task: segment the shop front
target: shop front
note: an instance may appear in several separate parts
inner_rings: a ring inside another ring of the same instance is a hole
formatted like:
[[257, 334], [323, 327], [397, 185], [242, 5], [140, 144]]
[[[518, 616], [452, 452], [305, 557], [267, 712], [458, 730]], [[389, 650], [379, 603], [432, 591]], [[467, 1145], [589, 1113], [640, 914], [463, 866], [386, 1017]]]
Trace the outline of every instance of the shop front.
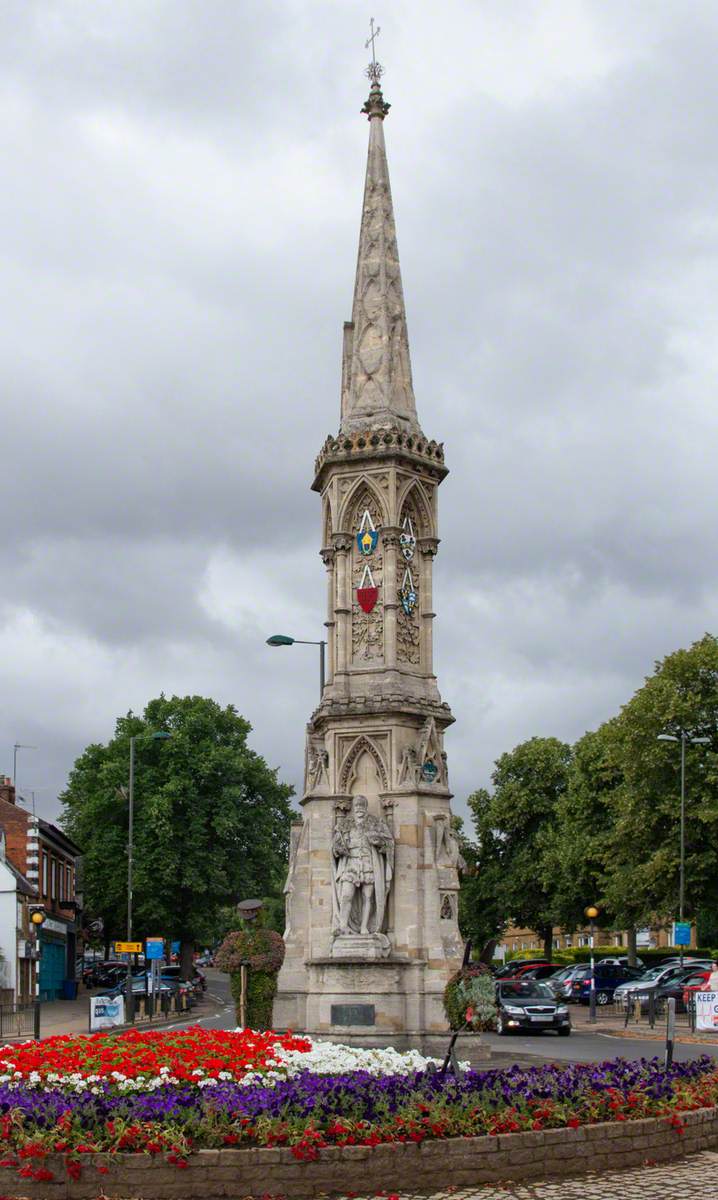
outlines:
[[65, 992], [65, 981], [74, 977], [74, 961], [70, 961], [68, 957], [71, 953], [74, 959], [75, 929], [74, 923], [61, 921], [56, 918], [47, 918], [39, 930], [39, 1000], [44, 1001], [62, 999]]

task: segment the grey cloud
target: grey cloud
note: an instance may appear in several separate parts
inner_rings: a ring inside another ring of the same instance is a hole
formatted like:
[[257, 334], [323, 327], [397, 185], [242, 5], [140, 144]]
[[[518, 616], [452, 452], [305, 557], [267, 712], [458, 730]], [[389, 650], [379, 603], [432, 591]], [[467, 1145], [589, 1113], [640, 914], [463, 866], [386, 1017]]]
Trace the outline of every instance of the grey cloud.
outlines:
[[[309, 491], [314, 455], [338, 422], [341, 321], [349, 316], [366, 143], [361, 72], [365, 6], [322, 3], [48, 3], [30, 0], [0, 12], [0, 139], [3, 149], [0, 363], [2, 447], [0, 543], [3, 555], [1, 744], [38, 741], [32, 772], [47, 813], [75, 755], [91, 740], [110, 736], [115, 717], [161, 691], [206, 692], [237, 705], [254, 725], [253, 742], [292, 782], [300, 782], [304, 725], [317, 695], [313, 651], [270, 652], [263, 641], [275, 628], [317, 637], [324, 618], [318, 499]], [[713, 327], [717, 292], [715, 14], [713, 4], [486, 4], [450, 0], [438, 26], [433, 12], [398, 2], [381, 21], [390, 113], [387, 132], [418, 407], [426, 434], [444, 440], [451, 474], [442, 488], [436, 631], [439, 684], [458, 718], [447, 739], [457, 804], [489, 775], [494, 756], [535, 732], [572, 738], [617, 711], [659, 657], [711, 628], [718, 580], [711, 550], [716, 502]]]

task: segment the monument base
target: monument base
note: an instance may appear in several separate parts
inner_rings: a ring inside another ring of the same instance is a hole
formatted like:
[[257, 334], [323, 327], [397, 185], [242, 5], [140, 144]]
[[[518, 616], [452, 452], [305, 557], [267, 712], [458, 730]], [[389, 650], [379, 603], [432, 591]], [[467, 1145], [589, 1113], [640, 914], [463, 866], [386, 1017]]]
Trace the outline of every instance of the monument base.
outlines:
[[382, 933], [368, 933], [366, 934], [341, 934], [336, 936], [332, 945], [331, 960], [346, 959], [357, 961], [373, 961], [386, 959], [391, 954], [391, 945], [389, 939]]
[[423, 1051], [430, 1042], [448, 1046], [449, 1030], [443, 1006], [443, 979], [426, 961], [394, 956], [370, 961], [355, 959], [319, 958], [306, 962], [306, 990], [278, 991], [274, 1006], [274, 1028], [306, 1033], [314, 1038], [370, 1047], [416, 1048]]

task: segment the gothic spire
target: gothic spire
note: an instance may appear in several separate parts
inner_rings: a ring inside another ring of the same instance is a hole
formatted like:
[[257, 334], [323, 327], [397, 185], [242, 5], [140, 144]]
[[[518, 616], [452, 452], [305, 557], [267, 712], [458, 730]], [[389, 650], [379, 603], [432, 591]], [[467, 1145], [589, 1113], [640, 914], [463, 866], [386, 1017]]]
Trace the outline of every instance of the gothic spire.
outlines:
[[381, 427], [394, 427], [419, 432], [412, 380], [406, 319], [383, 127], [383, 123], [390, 106], [384, 100], [379, 81], [382, 69], [375, 59], [372, 46], [372, 63], [367, 72], [372, 82], [369, 96], [362, 110], [367, 116], [370, 126], [368, 156], [352, 315], [352, 320], [344, 325], [342, 385], [342, 432]]

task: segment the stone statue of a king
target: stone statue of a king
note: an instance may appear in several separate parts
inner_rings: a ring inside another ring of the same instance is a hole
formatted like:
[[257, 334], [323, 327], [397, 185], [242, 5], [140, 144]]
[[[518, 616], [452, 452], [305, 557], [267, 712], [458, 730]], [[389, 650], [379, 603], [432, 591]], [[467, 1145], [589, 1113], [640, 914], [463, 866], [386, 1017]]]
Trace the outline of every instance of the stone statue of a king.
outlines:
[[394, 859], [394, 839], [385, 821], [369, 813], [367, 797], [358, 795], [353, 798], [351, 813], [345, 816], [339, 814], [333, 835], [332, 850], [334, 865], [334, 939], [370, 938], [385, 941], [382, 935], [387, 901], [393, 875]]

